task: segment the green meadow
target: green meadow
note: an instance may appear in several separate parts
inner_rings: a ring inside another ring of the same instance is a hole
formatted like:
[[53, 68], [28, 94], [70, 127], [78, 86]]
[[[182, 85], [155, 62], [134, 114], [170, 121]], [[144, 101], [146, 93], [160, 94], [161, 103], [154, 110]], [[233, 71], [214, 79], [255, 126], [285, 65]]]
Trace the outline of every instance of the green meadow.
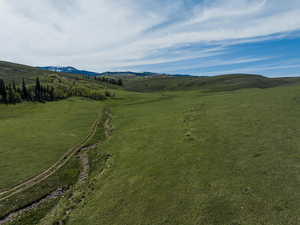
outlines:
[[[86, 98], [72, 97], [63, 100], [44, 103], [25, 102], [14, 105], [0, 104], [0, 193], [37, 175], [46, 170], [58, 161], [69, 149], [85, 140], [95, 119], [100, 121], [94, 134], [85, 145], [90, 147], [99, 144], [94, 148], [84, 148], [87, 153], [83, 159], [75, 155], [61, 168], [46, 179], [0, 201], [0, 222], [5, 216], [41, 199], [59, 188], [64, 188], [66, 192], [57, 199], [51, 199], [45, 203], [19, 216], [6, 224], [21, 225], [59, 225], [242, 225], [300, 225], [300, 91], [299, 78], [280, 78], [272, 79], [255, 75], [228, 75], [212, 77], [183, 77], [159, 75], [141, 77], [132, 75], [122, 77], [124, 83], [123, 87], [108, 86], [104, 83], [76, 75], [42, 72], [35, 68], [0, 62], [0, 77], [7, 82], [13, 80], [20, 81], [24, 74], [26, 82], [32, 83], [39, 73], [43, 83], [55, 75], [55, 85], [61, 85], [66, 90], [77, 85], [90, 90], [97, 90], [104, 93], [109, 89], [113, 95], [100, 102]], [[79, 183], [78, 178], [82, 171], [86, 171], [84, 183]], [[122, 76], [114, 73], [114, 79]]]
[[112, 137], [98, 148], [99, 152], [111, 154], [110, 167], [103, 173], [93, 172], [91, 182], [94, 186], [92, 191], [83, 203], [78, 205], [68, 219], [67, 224], [136, 225], [280, 225], [293, 225], [300, 224], [300, 165], [300, 86], [287, 86], [267, 89], [248, 89], [226, 92], [178, 91], [137, 95], [135, 100], [133, 94], [110, 105], [112, 110], [114, 131]]
[[45, 170], [55, 163], [65, 152], [75, 145], [80, 143], [88, 135], [90, 127], [101, 111], [102, 103], [90, 100], [75, 98], [45, 104], [37, 103], [25, 103], [14, 105], [0, 105], [0, 182], [0, 190], [4, 190], [22, 182], [36, 175]]

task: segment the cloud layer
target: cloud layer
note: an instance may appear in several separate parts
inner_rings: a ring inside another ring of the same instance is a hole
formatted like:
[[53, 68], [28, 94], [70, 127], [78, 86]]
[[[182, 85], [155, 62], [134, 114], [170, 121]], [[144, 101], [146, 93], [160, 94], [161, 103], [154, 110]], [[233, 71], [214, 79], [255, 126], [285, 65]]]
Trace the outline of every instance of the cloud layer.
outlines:
[[[86, 69], [101, 71], [107, 70], [138, 69], [160, 68], [156, 65], [173, 64], [173, 69], [166, 69], [162, 66], [163, 72], [172, 71], [176, 72], [176, 65], [180, 71], [184, 72], [182, 62], [186, 62], [187, 72], [189, 62], [197, 60], [204, 65], [214, 66], [213, 62], [221, 66], [230, 62], [238, 64], [256, 61], [263, 61], [269, 56], [259, 56], [254, 59], [255, 53], [249, 54], [231, 55], [234, 47], [241, 44], [288, 38], [300, 29], [300, 1], [295, 0], [173, 0], [79, 0], [0, 0], [0, 40], [2, 44], [0, 55], [0, 59], [35, 65], [71, 65]], [[195, 68], [194, 64], [189, 68]]]

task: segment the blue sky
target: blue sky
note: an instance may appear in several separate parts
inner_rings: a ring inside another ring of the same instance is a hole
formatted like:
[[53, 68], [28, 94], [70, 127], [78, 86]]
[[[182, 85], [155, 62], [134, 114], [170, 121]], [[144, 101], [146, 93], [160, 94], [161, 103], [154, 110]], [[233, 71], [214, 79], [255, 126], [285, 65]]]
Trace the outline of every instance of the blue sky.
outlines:
[[83, 69], [98, 71], [146, 71], [183, 74], [203, 75], [207, 76], [230, 73], [247, 73], [260, 74], [272, 77], [281, 76], [300, 76], [300, 0], [144, 0], [22, 0], [0, 0], [0, 40], [2, 44], [0, 54], [0, 60], [4, 60], [38, 66], [51, 65], [68, 65]]

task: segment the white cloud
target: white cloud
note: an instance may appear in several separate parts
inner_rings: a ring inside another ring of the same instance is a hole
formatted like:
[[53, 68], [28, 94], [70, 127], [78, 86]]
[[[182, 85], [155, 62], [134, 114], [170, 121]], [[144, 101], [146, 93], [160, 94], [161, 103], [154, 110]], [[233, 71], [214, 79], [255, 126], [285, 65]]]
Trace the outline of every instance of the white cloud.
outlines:
[[[36, 65], [45, 65], [60, 64], [78, 66], [82, 68], [97, 70], [112, 70], [122, 67], [146, 64], [162, 63], [221, 54], [230, 45], [240, 42], [248, 42], [270, 38], [269, 35], [292, 31], [300, 29], [300, 2], [295, 0], [226, 0], [199, 1], [197, 5], [192, 5], [190, 9], [184, 8], [183, 0], [164, 1], [156, 0], [149, 1], [143, 0], [60, 0], [0, 0], [0, 42], [2, 43], [0, 55], [1, 59]], [[211, 49], [185, 51], [181, 56], [172, 49], [185, 44], [216, 44]], [[163, 56], [160, 52], [166, 52]]]
[[[201, 62], [201, 60], [195, 63], [183, 65], [184, 66], [176, 66], [176, 70], [187, 70], [196, 69], [200, 70], [202, 69], [214, 67], [218, 66], [233, 65], [249, 63], [264, 61], [272, 59], [272, 57], [256, 57], [254, 58], [238, 58], [223, 60], [218, 59], [212, 60], [206, 60], [205, 62]], [[172, 68], [169, 68], [170, 71], [172, 71]]]

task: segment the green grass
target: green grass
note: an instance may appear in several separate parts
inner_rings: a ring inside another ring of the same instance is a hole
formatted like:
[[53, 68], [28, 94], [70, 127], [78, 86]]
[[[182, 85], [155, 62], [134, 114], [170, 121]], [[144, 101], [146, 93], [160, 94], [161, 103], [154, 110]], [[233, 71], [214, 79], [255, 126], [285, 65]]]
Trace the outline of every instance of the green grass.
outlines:
[[55, 207], [57, 199], [52, 199], [51, 200], [45, 203], [38, 208], [32, 210], [21, 215], [14, 220], [10, 222], [6, 223], [6, 225], [30, 225], [37, 224], [47, 213], [49, 211], [54, 207]]
[[[73, 157], [66, 165], [61, 168], [54, 174], [49, 177], [38, 184], [33, 186], [28, 189], [13, 196], [1, 202], [0, 207], [0, 218], [14, 211], [29, 205], [31, 203], [37, 201], [60, 188], [66, 190], [72, 185], [76, 183], [80, 171], [80, 167], [77, 157]], [[46, 215], [48, 210], [44, 208], [49, 204], [46, 202], [39, 207], [34, 210], [26, 213], [19, 218], [18, 219], [18, 224], [35, 224], [44, 216]], [[52, 199], [50, 205], [53, 206], [57, 203], [57, 199]], [[12, 221], [13, 224], [17, 223], [16, 221]], [[32, 222], [34, 219], [35, 223]]]
[[41, 81], [47, 79], [47, 76], [54, 75], [58, 75], [67, 78], [77, 79], [80, 78], [80, 75], [69, 74], [65, 73], [61, 73], [50, 71], [43, 70], [33, 67], [25, 65], [8, 62], [4, 61], [0, 61], [0, 78], [3, 79], [8, 82], [10, 81], [14, 81], [18, 83], [21, 83], [23, 78], [25, 79], [26, 83], [34, 83], [36, 78], [36, 77], [40, 77]]
[[[50, 210], [46, 216], [41, 219], [39, 225], [65, 224], [68, 220], [70, 215], [73, 210], [82, 206], [86, 204], [88, 200], [86, 197], [90, 193], [94, 191], [94, 183], [92, 179], [84, 183], [77, 183], [70, 188], [68, 192], [66, 192], [60, 200], [57, 205]], [[90, 158], [90, 168], [89, 173], [95, 175], [102, 173], [105, 168], [107, 167], [110, 157], [108, 154], [104, 153], [100, 146], [96, 148], [91, 149], [88, 153]], [[25, 217], [21, 222], [28, 221]], [[41, 211], [44, 212], [44, 210]]]
[[60, 81], [60, 85], [66, 85], [70, 86], [71, 83], [75, 83], [77, 85], [84, 87], [88, 86], [93, 89], [102, 89], [105, 87], [112, 89], [120, 89], [120, 86], [104, 83], [105, 82], [95, 81], [93, 78], [87, 79], [87, 76], [83, 76], [79, 74], [73, 74], [48, 71], [25, 65], [18, 64], [4, 61], [0, 61], [0, 79], [3, 79], [7, 84], [15, 81], [17, 85], [20, 85], [24, 77], [26, 84], [33, 84], [36, 82], [36, 78], [39, 77], [43, 84], [49, 80], [49, 78], [54, 76], [62, 78]]
[[[89, 128], [104, 106], [112, 110], [113, 135], [105, 140], [101, 126], [89, 144], [94, 144], [100, 139], [101, 143], [97, 148], [90, 151], [90, 180], [85, 185], [75, 185], [61, 201], [53, 212], [44, 217], [46, 213], [55, 203], [51, 202], [25, 215], [13, 224], [35, 224], [43, 217], [42, 222], [50, 223], [64, 219], [67, 224], [84, 225], [88, 224], [115, 225], [296, 225], [300, 224], [300, 101], [300, 85], [286, 85], [299, 83], [299, 78], [287, 78], [269, 79], [261, 76], [237, 75], [228, 75], [209, 78], [155, 76], [151, 77], [125, 77], [125, 89], [150, 93], [141, 93], [129, 92], [116, 88], [116, 98], [100, 102], [76, 98], [44, 104], [25, 103], [16, 105], [0, 105], [0, 190], [6, 189], [39, 173], [47, 168], [63, 155], [71, 146], [81, 142], [88, 133]], [[40, 198], [60, 186], [74, 184], [78, 173], [78, 162], [73, 158], [67, 165], [45, 181], [38, 185], [5, 201], [0, 203], [0, 216]], [[0, 77], [8, 81], [26, 76], [27, 82], [33, 82], [37, 74], [43, 73], [41, 81], [48, 79], [51, 72], [42, 72], [34, 68], [4, 62], [0, 62]], [[63, 77], [63, 85], [79, 85], [94, 89], [103, 89], [103, 85], [90, 80], [82, 80], [76, 75], [57, 74]], [[71, 212], [70, 216], [64, 213]]]
[[250, 225], [295, 225], [300, 223], [300, 178], [300, 138], [300, 86], [290, 86], [267, 89], [250, 89], [231, 92], [202, 93], [198, 91], [138, 95], [134, 101], [134, 94], [126, 96], [129, 100], [121, 100], [112, 105], [114, 131], [113, 136], [100, 148], [111, 156], [111, 167], [102, 176], [96, 175], [93, 180], [95, 183], [94, 192], [87, 197], [86, 203], [75, 210], [67, 224], [136, 225]]
[[0, 189], [1, 190], [11, 187], [37, 174], [46, 169], [56, 162], [63, 154], [73, 146], [79, 143], [86, 137], [93, 122], [99, 115], [103, 102], [99, 102], [90, 100], [75, 98], [72, 99], [44, 104], [27, 103], [14, 105], [0, 105], [1, 114], [0, 119]]
[[13, 81], [13, 80], [19, 83], [21, 82], [23, 78], [28, 82], [26, 83], [33, 83], [37, 77], [43, 78], [50, 74], [54, 74], [53, 72], [47, 71], [43, 71], [29, 66], [18, 64], [2, 61], [0, 61], [0, 78], [5, 80], [6, 81]]
[[257, 75], [237, 74], [233, 74], [231, 75], [224, 75], [209, 77], [201, 77], [182, 76], [184, 77], [176, 76], [155, 76], [128, 78], [124, 77], [124, 85], [125, 89], [132, 91], [145, 92], [168, 91], [195, 90], [218, 91], [228, 91], [237, 90], [245, 88], [268, 88], [290, 84], [299, 83], [299, 78], [269, 78]]

